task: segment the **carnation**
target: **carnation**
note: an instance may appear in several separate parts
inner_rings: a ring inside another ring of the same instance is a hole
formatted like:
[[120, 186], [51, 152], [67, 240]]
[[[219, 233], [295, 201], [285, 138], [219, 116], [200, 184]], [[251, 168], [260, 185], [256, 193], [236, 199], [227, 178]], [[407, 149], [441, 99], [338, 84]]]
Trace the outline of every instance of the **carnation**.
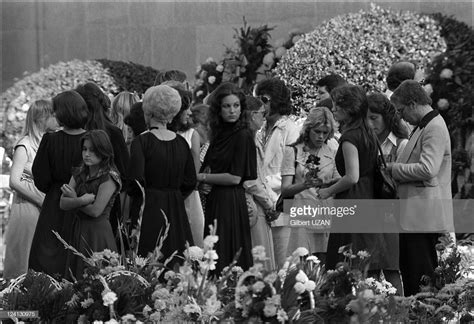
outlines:
[[303, 283], [307, 282], [309, 280], [306, 274], [301, 270], [299, 270], [298, 275], [297, 273], [295, 280], [296, 278], [296, 281]]
[[453, 74], [453, 71], [450, 69], [446, 68], [442, 70], [440, 74], [440, 78], [443, 79], [448, 79], [452, 78]]
[[449, 101], [446, 99], [442, 98], [438, 100], [437, 105], [438, 109], [442, 111], [447, 110], [449, 107]]
[[264, 261], [267, 259], [266, 256], [265, 247], [261, 246], [257, 246], [252, 249], [252, 254], [255, 261]]
[[271, 304], [266, 304], [263, 310], [265, 318], [266, 317], [272, 317], [276, 315], [277, 313], [277, 307], [275, 305]]
[[304, 284], [300, 282], [296, 282], [294, 286], [294, 288], [297, 294], [299, 294], [303, 293], [306, 289]]
[[316, 285], [314, 281], [310, 280], [309, 280], [304, 283], [306, 291], [312, 291], [316, 289]]
[[208, 79], [208, 83], [212, 85], [216, 81], [216, 77], [214, 76], [210, 76]]
[[112, 291], [108, 291], [104, 293], [103, 292], [102, 297], [104, 306], [106, 306], [113, 305], [113, 304], [117, 299], [117, 298], [116, 294]]
[[200, 247], [196, 246], [191, 246], [184, 251], [184, 254], [187, 258], [188, 257], [193, 261], [201, 260], [202, 259], [204, 255], [203, 251]]
[[261, 281], [257, 281], [257, 282], [253, 284], [252, 289], [254, 292], [258, 293], [262, 291], [265, 287], [265, 284]]
[[282, 309], [279, 309], [277, 313], [277, 319], [280, 323], [284, 323], [288, 320], [288, 316], [286, 312]]

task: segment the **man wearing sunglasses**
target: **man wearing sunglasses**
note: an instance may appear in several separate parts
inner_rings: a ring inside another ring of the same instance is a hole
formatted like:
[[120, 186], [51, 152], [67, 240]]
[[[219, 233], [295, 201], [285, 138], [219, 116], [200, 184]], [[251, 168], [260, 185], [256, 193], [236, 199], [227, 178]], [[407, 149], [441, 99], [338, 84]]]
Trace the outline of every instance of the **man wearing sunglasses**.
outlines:
[[[264, 80], [257, 84], [255, 91], [256, 96], [264, 103], [265, 111], [264, 115], [266, 120], [262, 128], [257, 134], [256, 138], [257, 142], [263, 149], [264, 155], [262, 164], [261, 181], [266, 183], [266, 188], [269, 188], [268, 196], [272, 199], [274, 206], [281, 192], [281, 173], [280, 171], [283, 158], [284, 147], [294, 143], [298, 137], [299, 133], [296, 125], [288, 116], [292, 112], [290, 91], [282, 81], [276, 78]], [[277, 267], [281, 267], [287, 256], [287, 250], [290, 231], [289, 222], [289, 217], [284, 214], [280, 214], [276, 220], [270, 219], [272, 227], [272, 232], [275, 254], [275, 259]]]

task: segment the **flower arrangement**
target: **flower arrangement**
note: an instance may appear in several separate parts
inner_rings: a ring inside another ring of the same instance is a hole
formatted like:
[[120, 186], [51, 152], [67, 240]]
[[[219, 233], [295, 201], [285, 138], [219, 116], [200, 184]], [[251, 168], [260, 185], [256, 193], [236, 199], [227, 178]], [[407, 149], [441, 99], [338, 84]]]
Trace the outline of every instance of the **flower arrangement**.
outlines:
[[385, 91], [385, 77], [391, 64], [402, 59], [416, 60], [425, 66], [437, 55], [443, 52], [446, 48], [446, 43], [440, 33], [439, 24], [431, 17], [410, 12], [397, 12], [384, 9], [372, 4], [370, 10], [351, 13], [333, 18], [317, 27], [314, 31], [304, 35], [287, 53], [274, 69], [274, 73], [288, 84], [293, 92], [293, 104], [296, 110], [308, 110], [313, 106], [317, 93], [316, 82], [322, 77], [331, 73], [339, 74], [351, 83], [361, 85], [368, 90]]
[[223, 63], [218, 63], [210, 56], [206, 61], [197, 68], [195, 76], [195, 84], [193, 92], [194, 102], [201, 103], [205, 97], [215, 89], [221, 83], [223, 79], [224, 67]]
[[304, 166], [307, 171], [305, 174], [305, 178], [306, 180], [315, 182], [322, 183], [322, 181], [318, 176], [320, 169], [319, 170], [320, 159], [319, 157], [312, 154], [311, 153], [308, 157], [306, 162]]
[[[270, 66], [273, 65], [273, 58], [270, 60], [269, 56], [272, 51], [272, 47], [268, 40], [271, 39], [270, 32], [275, 28], [265, 25], [255, 28], [248, 26], [245, 17], [243, 17], [244, 26], [239, 29], [235, 29], [234, 39], [236, 40], [237, 48], [226, 48], [224, 59], [229, 81], [237, 83], [242, 88], [246, 91], [250, 92], [257, 79], [258, 74], [262, 72], [261, 66], [265, 64]], [[263, 60], [266, 56], [266, 61]]]

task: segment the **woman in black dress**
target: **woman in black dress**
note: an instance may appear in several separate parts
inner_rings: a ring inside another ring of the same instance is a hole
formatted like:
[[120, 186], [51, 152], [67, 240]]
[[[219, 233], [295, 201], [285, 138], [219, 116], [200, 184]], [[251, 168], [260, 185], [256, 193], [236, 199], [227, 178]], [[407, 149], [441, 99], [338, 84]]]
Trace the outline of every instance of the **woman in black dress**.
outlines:
[[210, 171], [198, 174], [198, 182], [213, 185], [207, 199], [205, 211], [205, 233], [209, 232], [209, 226], [217, 219], [217, 233], [219, 240], [216, 245], [216, 249], [218, 256], [216, 271], [218, 273], [231, 263], [236, 253], [240, 250], [240, 256], [237, 264], [245, 269], [249, 268], [252, 264], [251, 250], [252, 246], [249, 223], [249, 219], [244, 189], [242, 185], [244, 181], [257, 179], [256, 158], [256, 149], [252, 134], [244, 117], [246, 108], [244, 93], [236, 85], [229, 83], [222, 83], [210, 96], [210, 120], [211, 136], [210, 145], [201, 169]]
[[74, 213], [61, 210], [59, 205], [61, 194], [61, 186], [69, 181], [73, 167], [77, 167], [82, 162], [81, 147], [80, 142], [88, 116], [87, 105], [81, 96], [75, 91], [66, 91], [53, 98], [53, 110], [59, 125], [63, 127], [61, 131], [45, 134], [42, 139], [35, 159], [32, 166], [32, 170], [36, 187], [46, 194], [35, 231], [29, 258], [29, 267], [34, 270], [44, 272], [51, 275], [55, 274], [66, 275], [66, 262], [67, 250], [51, 231], [57, 231], [66, 242], [70, 242]]
[[[335, 159], [337, 170], [342, 177], [341, 179], [329, 187], [320, 189], [318, 193], [321, 199], [326, 199], [332, 195], [337, 199], [374, 199], [374, 170], [376, 165], [377, 147], [375, 134], [367, 126], [365, 121], [368, 109], [368, 102], [365, 92], [361, 87], [353, 85], [347, 85], [336, 88], [330, 92], [334, 105], [334, 117], [342, 126], [338, 149]], [[343, 256], [337, 252], [341, 246], [352, 243], [353, 254], [366, 249], [371, 255], [371, 269], [377, 269], [380, 256], [379, 251], [381, 240], [381, 234], [331, 233], [328, 242], [326, 269], [334, 269], [338, 261], [342, 261]]]
[[[170, 226], [168, 234], [161, 250], [162, 255], [167, 258], [176, 250], [180, 255], [184, 250], [187, 242], [193, 246], [192, 234], [185, 209], [184, 200], [196, 186], [196, 173], [192, 156], [189, 146], [184, 138], [167, 129], [167, 125], [179, 111], [181, 106], [181, 98], [177, 91], [166, 85], [162, 85], [149, 88], [145, 93], [143, 100], [143, 109], [146, 122], [149, 126], [149, 130], [135, 137], [131, 145], [131, 162], [129, 172], [131, 182], [128, 193], [135, 199], [141, 197], [141, 190], [134, 180], [138, 180], [145, 189], [145, 204], [141, 227], [141, 231], [138, 249], [138, 255], [145, 256], [154, 251], [161, 235], [165, 233], [165, 214]], [[138, 219], [138, 215], [132, 215], [139, 212], [135, 207], [131, 212], [131, 219]]]
[[[89, 117], [85, 127], [88, 130], [104, 130], [108, 135], [112, 145], [114, 153], [114, 163], [120, 174], [122, 183], [126, 183], [129, 159], [129, 152], [122, 133], [121, 129], [113, 125], [112, 121], [108, 118], [108, 113], [111, 103], [107, 95], [101, 90], [99, 86], [92, 82], [88, 82], [78, 86], [75, 90], [82, 96], [86, 103], [89, 111]], [[117, 230], [119, 222], [122, 218], [122, 212], [121, 207], [125, 197], [125, 188], [122, 186], [122, 194], [115, 201], [110, 214], [110, 220], [114, 234], [117, 237]], [[117, 244], [121, 243], [117, 239]]]

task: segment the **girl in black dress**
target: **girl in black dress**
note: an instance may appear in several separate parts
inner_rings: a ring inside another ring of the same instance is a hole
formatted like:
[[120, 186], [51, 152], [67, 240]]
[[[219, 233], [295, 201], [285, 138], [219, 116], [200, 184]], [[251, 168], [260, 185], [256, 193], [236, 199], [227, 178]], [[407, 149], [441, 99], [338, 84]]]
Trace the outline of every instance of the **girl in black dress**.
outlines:
[[51, 231], [57, 231], [65, 241], [70, 242], [72, 233], [73, 213], [61, 210], [59, 204], [61, 193], [60, 188], [64, 183], [68, 183], [71, 176], [72, 167], [78, 166], [82, 162], [80, 141], [83, 134], [88, 115], [87, 105], [81, 96], [76, 91], [66, 91], [53, 98], [53, 110], [58, 123], [64, 129], [54, 133], [46, 133], [42, 139], [32, 166], [32, 171], [36, 187], [46, 194], [35, 231], [29, 258], [29, 267], [36, 271], [44, 272], [51, 275], [56, 274], [63, 275], [67, 272], [65, 270], [67, 250]]
[[252, 134], [244, 117], [246, 108], [245, 97], [243, 93], [236, 85], [229, 83], [222, 83], [210, 96], [210, 122], [211, 134], [210, 145], [203, 163], [201, 170], [207, 169], [211, 173], [198, 173], [198, 181], [203, 183], [213, 185], [207, 199], [205, 211], [205, 234], [209, 231], [209, 226], [217, 219], [217, 233], [219, 240], [216, 245], [216, 249], [218, 256], [216, 271], [218, 273], [231, 263], [236, 254], [240, 249], [240, 256], [237, 264], [245, 269], [249, 268], [252, 264], [251, 250], [252, 246], [249, 223], [249, 218], [244, 189], [242, 185], [244, 181], [257, 179], [256, 162], [256, 149]]

